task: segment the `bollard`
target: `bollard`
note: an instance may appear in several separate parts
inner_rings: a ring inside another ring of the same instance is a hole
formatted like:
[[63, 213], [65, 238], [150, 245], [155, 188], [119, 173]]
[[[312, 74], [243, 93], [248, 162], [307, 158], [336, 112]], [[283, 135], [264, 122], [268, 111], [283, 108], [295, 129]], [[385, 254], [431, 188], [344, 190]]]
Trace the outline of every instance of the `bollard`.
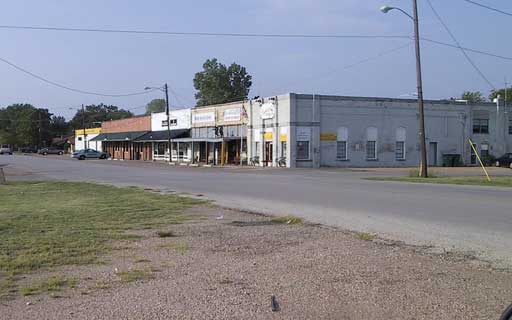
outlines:
[[6, 184], [6, 181], [3, 169], [4, 168], [0, 167], [0, 185], [2, 184]]

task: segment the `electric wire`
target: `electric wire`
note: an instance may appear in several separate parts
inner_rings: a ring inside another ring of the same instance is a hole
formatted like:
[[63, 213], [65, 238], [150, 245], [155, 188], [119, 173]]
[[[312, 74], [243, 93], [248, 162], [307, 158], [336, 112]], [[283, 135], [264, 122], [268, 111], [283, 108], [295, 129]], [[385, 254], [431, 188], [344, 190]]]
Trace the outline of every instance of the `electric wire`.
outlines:
[[123, 94], [110, 94], [94, 92], [77, 89], [64, 85], [60, 84], [48, 79], [38, 75], [7, 60], [7, 59], [0, 57], [0, 61], [1, 61], [22, 72], [42, 81], [46, 83], [60, 88], [74, 92], [88, 95], [92, 95], [106, 97], [125, 97], [142, 95], [147, 94], [154, 90], [147, 90], [138, 92]]
[[466, 2], [483, 8], [496, 12], [510, 16], [512, 16], [512, 13], [507, 12], [490, 6], [479, 3], [475, 1], [469, 0], [461, 0]]
[[430, 0], [427, 0], [427, 2], [434, 14], [437, 18], [441, 24], [450, 36], [456, 45], [461, 51], [465, 57], [466, 59], [472, 66], [475, 70], [487, 83], [492, 89], [492, 90], [496, 90], [495, 86], [489, 80], [472, 60], [456, 38], [447, 25], [438, 13], [434, 7]]

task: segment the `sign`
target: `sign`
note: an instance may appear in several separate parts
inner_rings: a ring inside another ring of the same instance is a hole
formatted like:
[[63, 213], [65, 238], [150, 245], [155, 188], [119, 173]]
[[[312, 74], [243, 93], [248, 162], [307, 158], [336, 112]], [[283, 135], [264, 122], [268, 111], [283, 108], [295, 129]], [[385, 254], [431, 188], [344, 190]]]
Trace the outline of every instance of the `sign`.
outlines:
[[195, 124], [204, 123], [208, 123], [215, 122], [215, 112], [206, 112], [204, 113], [194, 113], [192, 119], [192, 123]]
[[297, 127], [296, 130], [296, 140], [299, 141], [310, 141], [311, 137], [311, 128], [309, 127]]
[[280, 136], [280, 141], [282, 142], [286, 142], [287, 140], [287, 134], [285, 134], [281, 133]]
[[275, 112], [275, 107], [274, 103], [265, 103], [261, 105], [260, 110], [260, 115], [261, 119], [270, 119], [274, 118]]
[[226, 122], [233, 122], [240, 121], [241, 119], [241, 108], [232, 108], [230, 109], [225, 109], [224, 112], [223, 121]]
[[259, 129], [254, 129], [253, 132], [253, 140], [256, 142], [261, 142], [261, 130]]
[[320, 140], [323, 141], [336, 141], [337, 139], [337, 134], [335, 133], [321, 133], [320, 136]]
[[273, 139], [273, 132], [265, 132], [264, 135], [264, 140], [268, 141]]

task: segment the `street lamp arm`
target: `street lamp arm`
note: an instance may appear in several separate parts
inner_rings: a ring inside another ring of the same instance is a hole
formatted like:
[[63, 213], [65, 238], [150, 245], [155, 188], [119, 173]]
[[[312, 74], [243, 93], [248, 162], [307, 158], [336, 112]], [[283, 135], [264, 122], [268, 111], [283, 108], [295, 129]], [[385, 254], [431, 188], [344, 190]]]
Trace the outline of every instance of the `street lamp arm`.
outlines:
[[392, 10], [397, 10], [401, 12], [408, 17], [413, 20], [414, 20], [414, 17], [402, 9], [398, 7], [383, 6], [380, 10], [384, 13], [386, 13]]

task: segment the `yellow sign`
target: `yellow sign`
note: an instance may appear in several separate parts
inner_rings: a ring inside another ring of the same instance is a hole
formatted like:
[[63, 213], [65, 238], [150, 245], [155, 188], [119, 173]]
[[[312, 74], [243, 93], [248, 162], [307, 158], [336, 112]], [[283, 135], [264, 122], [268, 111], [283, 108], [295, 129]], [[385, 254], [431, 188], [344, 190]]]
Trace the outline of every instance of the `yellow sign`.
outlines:
[[280, 141], [282, 142], [286, 142], [287, 140], [287, 134], [280, 134]]
[[323, 141], [336, 141], [337, 139], [337, 134], [333, 133], [321, 133], [320, 136], [320, 140]]
[[264, 140], [272, 140], [273, 138], [273, 133], [271, 132], [265, 132], [264, 135]]
[[[85, 134], [100, 134], [101, 132], [101, 128], [88, 128], [90, 129], [85, 129]], [[83, 129], [82, 129], [75, 130], [75, 136], [84, 135], [84, 131]]]

